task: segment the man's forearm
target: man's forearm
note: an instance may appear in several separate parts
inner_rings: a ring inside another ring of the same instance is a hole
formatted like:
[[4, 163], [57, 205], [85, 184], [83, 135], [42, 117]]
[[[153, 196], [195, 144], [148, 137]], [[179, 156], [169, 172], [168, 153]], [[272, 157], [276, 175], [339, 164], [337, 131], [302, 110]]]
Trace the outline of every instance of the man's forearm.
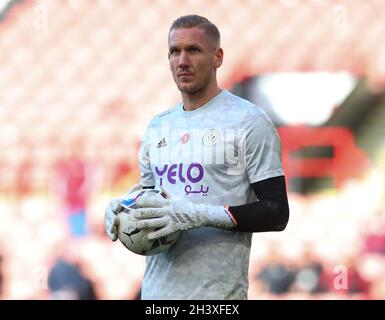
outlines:
[[258, 200], [254, 202], [238, 206], [230, 206], [229, 210], [237, 222], [237, 226], [231, 230], [245, 232], [256, 232], [281, 231], [285, 229], [289, 218], [289, 208], [286, 190], [285, 178], [282, 176], [268, 179], [254, 183], [252, 187], [256, 195]]

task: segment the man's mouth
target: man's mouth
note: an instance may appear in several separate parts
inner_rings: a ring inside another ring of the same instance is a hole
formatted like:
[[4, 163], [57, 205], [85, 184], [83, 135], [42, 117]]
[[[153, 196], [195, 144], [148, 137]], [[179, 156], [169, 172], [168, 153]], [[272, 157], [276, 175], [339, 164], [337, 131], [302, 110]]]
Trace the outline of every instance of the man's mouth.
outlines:
[[187, 77], [192, 76], [192, 73], [182, 72], [184, 73], [180, 73], [176, 76], [181, 77]]

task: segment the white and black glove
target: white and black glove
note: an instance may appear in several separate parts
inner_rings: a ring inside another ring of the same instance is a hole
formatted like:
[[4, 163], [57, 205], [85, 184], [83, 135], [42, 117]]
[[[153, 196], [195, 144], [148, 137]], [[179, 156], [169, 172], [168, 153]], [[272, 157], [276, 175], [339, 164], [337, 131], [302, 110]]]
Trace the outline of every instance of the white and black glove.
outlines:
[[158, 239], [178, 231], [205, 226], [226, 229], [230, 229], [238, 225], [226, 207], [203, 204], [195, 204], [186, 200], [176, 200], [160, 198], [149, 197], [145, 194], [137, 200], [138, 206], [143, 208], [133, 209], [132, 213], [135, 218], [140, 220], [137, 225], [138, 229], [147, 228], [161, 228], [148, 234], [148, 239]]
[[121, 208], [120, 203], [130, 194], [138, 190], [140, 190], [143, 188], [138, 184], [136, 184], [124, 195], [120, 197], [112, 199], [109, 203], [105, 211], [104, 222], [105, 226], [105, 230], [108, 235], [112, 241], [116, 241], [118, 239], [117, 228], [119, 224], [118, 214]]

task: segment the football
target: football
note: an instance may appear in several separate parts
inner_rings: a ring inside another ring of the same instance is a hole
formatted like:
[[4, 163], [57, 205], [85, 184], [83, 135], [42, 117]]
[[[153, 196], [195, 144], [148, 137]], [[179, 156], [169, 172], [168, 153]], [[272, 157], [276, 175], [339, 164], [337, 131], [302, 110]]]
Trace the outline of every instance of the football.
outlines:
[[152, 189], [135, 190], [123, 199], [120, 206], [119, 215], [118, 237], [121, 243], [129, 250], [137, 254], [146, 256], [155, 255], [168, 250], [176, 241], [179, 236], [180, 232], [176, 232], [165, 237], [155, 240], [149, 240], [147, 237], [148, 234], [156, 229], [137, 229], [132, 226], [132, 222], [139, 221], [130, 214], [130, 209], [134, 209], [139, 208], [136, 202], [144, 193], [150, 193], [155, 197], [166, 197], [161, 191]]

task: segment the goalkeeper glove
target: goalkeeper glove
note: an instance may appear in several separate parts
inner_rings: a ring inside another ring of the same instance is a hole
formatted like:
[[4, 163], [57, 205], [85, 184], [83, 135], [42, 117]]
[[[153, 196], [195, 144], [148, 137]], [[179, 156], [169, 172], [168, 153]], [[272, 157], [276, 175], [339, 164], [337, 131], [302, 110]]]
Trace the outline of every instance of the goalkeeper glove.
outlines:
[[189, 201], [183, 200], [176, 200], [160, 198], [155, 199], [143, 195], [137, 202], [138, 206], [143, 208], [133, 209], [132, 213], [135, 218], [140, 220], [137, 225], [138, 229], [157, 228], [157, 230], [148, 234], [148, 240], [158, 239], [173, 233], [177, 231], [186, 230], [203, 226], [214, 227], [225, 229], [230, 229], [238, 225], [226, 207], [203, 204], [195, 204]]
[[120, 212], [121, 208], [121, 202], [130, 194], [138, 190], [140, 190], [143, 188], [138, 184], [132, 187], [126, 194], [120, 197], [112, 199], [106, 209], [105, 212], [104, 218], [105, 230], [109, 237], [112, 241], [116, 241], [118, 238], [117, 230], [119, 223], [118, 213]]

